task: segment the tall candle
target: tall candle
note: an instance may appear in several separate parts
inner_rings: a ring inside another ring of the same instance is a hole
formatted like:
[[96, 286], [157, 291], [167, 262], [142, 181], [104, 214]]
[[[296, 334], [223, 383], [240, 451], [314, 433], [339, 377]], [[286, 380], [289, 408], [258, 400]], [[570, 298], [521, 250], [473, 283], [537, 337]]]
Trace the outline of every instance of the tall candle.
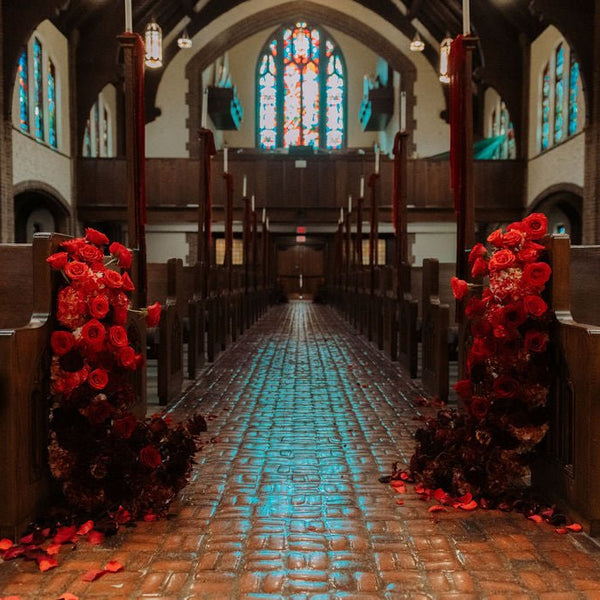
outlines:
[[402, 132], [406, 131], [406, 91], [401, 91], [400, 106], [401, 109], [400, 114], [401, 120], [400, 123], [400, 129]]
[[223, 169], [226, 174], [228, 171], [228, 148], [226, 145], [224, 148], [224, 165]]
[[365, 181], [364, 180], [364, 176], [361, 176], [360, 185], [360, 197], [363, 198], [364, 198], [364, 185]]
[[267, 217], [265, 222], [266, 224], [266, 229], [269, 230], [269, 218]]
[[242, 193], [242, 197], [244, 197], [245, 199], [247, 192], [247, 177], [245, 174], [243, 177]]
[[262, 212], [262, 218], [261, 220], [264, 224], [266, 221], [266, 208], [263, 207]]
[[463, 0], [462, 3], [463, 28], [463, 35], [467, 35], [471, 33], [470, 16], [470, 0]]
[[352, 210], [352, 197], [351, 193], [348, 197], [348, 212], [349, 214]]
[[251, 198], [251, 209], [253, 213], [255, 210], [255, 195], [253, 194]]
[[378, 174], [379, 172], [379, 164], [380, 156], [379, 147], [377, 144], [375, 147], [375, 173]]
[[125, 31], [128, 32], [132, 32], [132, 7], [131, 0], [125, 0]]
[[342, 206], [340, 209], [340, 222], [341, 224], [344, 220], [344, 210]]
[[208, 88], [205, 88], [205, 89], [203, 93], [202, 110], [201, 123], [201, 127], [205, 129], [207, 126], [207, 116], [208, 94]]

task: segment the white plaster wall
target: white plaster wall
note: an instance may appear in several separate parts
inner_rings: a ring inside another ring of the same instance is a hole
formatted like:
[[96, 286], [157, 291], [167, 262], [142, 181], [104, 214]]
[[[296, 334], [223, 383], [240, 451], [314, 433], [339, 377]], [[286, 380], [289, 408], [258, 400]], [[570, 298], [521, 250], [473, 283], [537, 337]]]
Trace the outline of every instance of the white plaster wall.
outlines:
[[173, 224], [168, 226], [154, 225], [148, 225], [146, 229], [147, 249], [148, 262], [165, 262], [170, 258], [181, 258], [186, 266], [187, 264], [186, 259], [189, 253], [189, 247], [186, 238], [186, 233], [197, 231], [193, 224]]
[[[274, 7], [278, 4], [277, 0], [251, 0], [229, 11], [211, 23], [210, 30], [203, 29], [194, 36], [192, 52], [180, 51], [166, 69], [157, 92], [157, 105], [162, 111], [162, 115], [146, 127], [146, 151], [148, 157], [188, 157], [186, 146], [188, 135], [186, 122], [188, 114], [185, 97], [188, 82], [185, 78], [185, 64], [211, 40], [252, 13]], [[414, 137], [419, 156], [428, 156], [447, 150], [449, 146], [449, 126], [440, 119], [439, 114], [445, 107], [442, 89], [434, 69], [420, 53], [409, 53], [408, 47], [410, 40], [399, 33], [395, 27], [363, 6], [351, 0], [336, 0], [335, 9], [346, 12], [367, 23], [390, 41], [407, 53], [417, 69], [415, 118], [418, 124]], [[229, 51], [230, 67], [233, 81], [238, 87], [245, 113], [243, 129], [239, 132], [224, 132], [223, 140], [233, 146], [254, 146], [254, 76], [258, 52], [272, 30], [270, 29], [256, 34]], [[360, 103], [355, 97], [362, 97], [362, 76], [375, 70], [376, 59], [375, 54], [346, 34], [332, 29], [331, 33], [340, 45], [345, 56], [350, 77], [348, 116], [349, 122], [349, 146], [371, 146], [377, 139], [377, 132], [360, 132], [358, 125], [358, 107]], [[330, 5], [329, 0], [313, 0], [319, 4]], [[361, 71], [353, 75], [354, 68]]]
[[456, 223], [438, 223], [416, 222], [408, 224], [407, 230], [409, 234], [415, 234], [415, 241], [412, 247], [412, 254], [415, 260], [413, 264], [416, 266], [421, 266], [424, 258], [436, 258], [441, 262], [455, 262], [456, 258]]

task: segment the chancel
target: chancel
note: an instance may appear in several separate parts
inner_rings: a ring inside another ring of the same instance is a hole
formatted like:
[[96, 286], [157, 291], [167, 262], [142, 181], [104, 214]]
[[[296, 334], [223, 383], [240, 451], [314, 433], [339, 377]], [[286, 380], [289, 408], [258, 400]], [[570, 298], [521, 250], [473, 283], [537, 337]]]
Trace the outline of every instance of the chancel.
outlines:
[[600, 424], [600, 283], [600, 63], [600, 0], [427, 0], [219, 0], [0, 0], [2, 35], [0, 161], [0, 600], [141, 599], [258, 600], [307, 599], [600, 598]]

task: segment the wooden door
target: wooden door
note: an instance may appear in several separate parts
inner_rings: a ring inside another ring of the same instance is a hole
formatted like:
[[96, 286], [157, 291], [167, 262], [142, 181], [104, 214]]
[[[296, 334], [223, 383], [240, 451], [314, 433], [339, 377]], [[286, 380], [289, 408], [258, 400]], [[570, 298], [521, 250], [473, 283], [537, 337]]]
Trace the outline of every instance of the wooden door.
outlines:
[[289, 299], [313, 299], [319, 287], [324, 282], [324, 265], [323, 250], [301, 244], [278, 250], [278, 279]]

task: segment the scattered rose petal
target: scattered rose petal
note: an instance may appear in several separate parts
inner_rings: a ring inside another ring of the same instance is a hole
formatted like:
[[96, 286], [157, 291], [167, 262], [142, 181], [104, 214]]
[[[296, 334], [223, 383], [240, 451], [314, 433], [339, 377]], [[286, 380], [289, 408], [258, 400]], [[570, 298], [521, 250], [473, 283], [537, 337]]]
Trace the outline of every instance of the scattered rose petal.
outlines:
[[566, 526], [567, 529], [574, 532], [578, 532], [582, 531], [583, 528], [582, 527], [579, 523], [573, 523], [571, 524]]
[[58, 600], [79, 600], [78, 596], [75, 596], [75, 595], [68, 592], [66, 592], [60, 596]]
[[29, 544], [33, 543], [33, 533], [24, 536], [20, 539], [20, 543], [23, 544]]
[[540, 523], [543, 522], [543, 518], [542, 516], [538, 514], [536, 514], [529, 516], [528, 519], [531, 520], [536, 523]]
[[94, 528], [94, 522], [91, 520], [89, 520], [78, 528], [76, 532], [77, 534], [82, 536], [87, 534], [88, 533]]
[[410, 478], [409, 474], [405, 471], [404, 471], [400, 474], [400, 478], [405, 481], [409, 479]]
[[463, 503], [459, 504], [459, 508], [463, 510], [468, 511], [474, 510], [478, 507], [478, 503], [474, 500], [469, 501], [471, 502]]
[[105, 568], [107, 572], [116, 573], [121, 571], [125, 568], [122, 564], [117, 561], [111, 561], [106, 564]]
[[39, 571], [44, 572], [57, 567], [59, 563], [54, 559], [49, 557], [47, 558], [40, 558], [38, 561]]
[[9, 539], [5, 538], [0, 540], [0, 551], [4, 551], [7, 550], [13, 546], [13, 542]]
[[3, 560], [7, 561], [21, 556], [25, 554], [25, 548], [21, 546], [13, 546], [6, 551], [2, 556]]
[[98, 579], [108, 572], [109, 571], [107, 571], [103, 569], [91, 569], [83, 575], [82, 580], [87, 582], [91, 582], [96, 580]]
[[88, 533], [87, 539], [90, 544], [95, 545], [101, 544], [104, 540], [104, 534], [98, 531], [94, 530], [93, 530]]
[[432, 513], [439, 512], [447, 512], [447, 510], [445, 506], [439, 505], [434, 505], [429, 507], [428, 512]]
[[569, 531], [565, 528], [557, 528], [556, 527], [555, 532], [562, 535], [563, 534], [567, 534], [568, 532]]
[[54, 537], [54, 542], [58, 544], [62, 544], [68, 542], [76, 542], [77, 540], [76, 534], [77, 530], [75, 526], [70, 526], [66, 527], [60, 527]]
[[404, 500], [399, 498], [395, 500], [395, 502], [396, 504], [401, 506], [404, 505]]
[[143, 518], [144, 518], [144, 521], [149, 522], [157, 521], [158, 517], [156, 514], [150, 512], [146, 514], [145, 514]]
[[62, 546], [61, 544], [52, 544], [46, 548], [46, 551], [48, 555], [54, 555], [58, 554]]

